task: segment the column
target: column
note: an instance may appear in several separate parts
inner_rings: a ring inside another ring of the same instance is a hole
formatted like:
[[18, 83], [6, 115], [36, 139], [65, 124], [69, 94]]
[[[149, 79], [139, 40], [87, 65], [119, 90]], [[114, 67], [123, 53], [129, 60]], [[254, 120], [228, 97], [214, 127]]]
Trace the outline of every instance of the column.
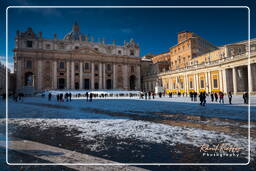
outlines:
[[226, 95], [228, 93], [227, 90], [227, 80], [226, 73], [226, 69], [224, 69], [222, 70], [223, 78], [223, 91]]
[[75, 89], [74, 84], [74, 80], [75, 82], [74, 77], [74, 61], [72, 61], [71, 64], [71, 89]]
[[80, 79], [79, 84], [79, 89], [82, 89], [83, 87], [83, 64], [84, 63], [80, 62], [80, 71], [79, 75]]
[[212, 90], [212, 86], [211, 73], [209, 72], [207, 72], [208, 79], [209, 91], [210, 93]]
[[168, 82], [169, 80], [169, 87], [168, 87], [171, 91], [172, 87], [171, 89], [172, 85], [171, 78], [169, 78]]
[[184, 76], [184, 83], [185, 93], [188, 93], [188, 78], [186, 73]]
[[116, 89], [116, 64], [113, 64], [113, 89]]
[[53, 89], [57, 89], [57, 61], [54, 61], [53, 66]]
[[222, 74], [222, 70], [219, 70], [219, 85], [220, 91], [224, 92], [223, 91], [223, 83]]
[[67, 61], [67, 67], [66, 65], [67, 71], [67, 76], [66, 74], [67, 83], [66, 88], [69, 89], [70, 89], [70, 63], [71, 62]]
[[102, 63], [99, 63], [99, 89], [102, 89]]
[[38, 60], [37, 75], [37, 89], [40, 90], [42, 89], [42, 60]]
[[91, 89], [95, 89], [94, 84], [95, 80], [94, 79], [95, 74], [94, 73], [94, 64], [92, 61], [91, 66]]
[[194, 91], [197, 91], [197, 85], [196, 81], [197, 83], [196, 79], [196, 75], [195, 73], [193, 77], [195, 78], [193, 79], [194, 85]]
[[125, 65], [127, 64], [123, 65], [123, 88], [126, 90], [128, 90], [128, 76], [127, 65]]
[[17, 65], [16, 80], [16, 89], [18, 89], [22, 88], [24, 84], [23, 85], [22, 78], [22, 73], [25, 74], [22, 72], [22, 68], [21, 65], [22, 67], [21, 60], [17, 60]]
[[178, 91], [179, 87], [178, 78], [176, 75], [176, 85], [175, 89], [177, 89]]
[[141, 88], [141, 83], [140, 70], [140, 65], [139, 65], [135, 68], [137, 68], [137, 73], [136, 71], [137, 77], [137, 83], [136, 90], [140, 90]]
[[205, 72], [205, 84], [206, 86], [205, 87], [206, 93], [209, 93], [209, 82], [207, 72]]
[[236, 74], [237, 76], [236, 72], [236, 68], [234, 66], [232, 69], [233, 83], [233, 89], [235, 96], [237, 93], [237, 81]]
[[104, 62], [103, 65], [103, 73], [102, 71], [103, 75], [103, 84], [102, 82], [103, 86], [103, 89], [106, 89], [106, 66]]

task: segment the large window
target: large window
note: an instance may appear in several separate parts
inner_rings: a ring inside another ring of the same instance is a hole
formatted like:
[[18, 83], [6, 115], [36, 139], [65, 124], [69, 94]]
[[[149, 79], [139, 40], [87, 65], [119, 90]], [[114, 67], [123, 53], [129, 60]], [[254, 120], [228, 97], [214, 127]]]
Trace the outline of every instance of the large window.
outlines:
[[204, 80], [200, 80], [200, 87], [203, 88], [204, 88]]
[[59, 64], [59, 68], [62, 69], [66, 68], [65, 67], [65, 63], [64, 62], [60, 62]]
[[26, 61], [26, 67], [27, 69], [31, 69], [32, 67], [32, 62], [33, 61], [30, 60]]
[[111, 65], [109, 64], [107, 64], [107, 71], [111, 71]]
[[79, 64], [77, 62], [75, 65], [75, 70], [78, 71], [79, 69]]
[[33, 42], [31, 41], [26, 41], [26, 46], [30, 48], [34, 47], [33, 46]]
[[193, 83], [194, 82], [190, 81], [190, 88], [193, 88]]
[[213, 86], [214, 88], [218, 88], [218, 83], [217, 79], [213, 79]]
[[89, 70], [89, 63], [85, 63], [84, 66], [84, 70]]
[[98, 71], [99, 67], [98, 69], [98, 64], [95, 64], [94, 69], [95, 67], [95, 71]]

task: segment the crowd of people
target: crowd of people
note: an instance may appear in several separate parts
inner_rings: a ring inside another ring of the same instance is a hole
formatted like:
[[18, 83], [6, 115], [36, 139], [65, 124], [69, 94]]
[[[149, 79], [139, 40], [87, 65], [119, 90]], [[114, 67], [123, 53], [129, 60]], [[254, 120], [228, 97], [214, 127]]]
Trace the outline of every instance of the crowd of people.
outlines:
[[[159, 98], [166, 97], [173, 98], [175, 94], [177, 97], [184, 96], [188, 97], [187, 96], [189, 95], [190, 99], [195, 102], [199, 99], [200, 103], [198, 103], [202, 106], [205, 106], [207, 101], [207, 97], [210, 96], [211, 103], [212, 102], [216, 102], [222, 104], [224, 104], [224, 96], [225, 96], [223, 92], [216, 92], [208, 93], [204, 92], [196, 93], [198, 92], [183, 93], [180, 92], [176, 93], [171, 92], [167, 93], [163, 92], [156, 93], [152, 91], [143, 91], [145, 92], [135, 93], [91, 93], [93, 92], [77, 93], [65, 92], [56, 94], [54, 95], [50, 92], [48, 94], [48, 101], [51, 101], [53, 97], [54, 96], [56, 97], [57, 102], [68, 102], [72, 100], [72, 98], [78, 98], [85, 97], [87, 103], [88, 102], [92, 102], [93, 98], [97, 98], [116, 97], [114, 98], [123, 97], [139, 97], [140, 99], [144, 99], [146, 100], [151, 99], [155, 99], [157, 95], [158, 97]], [[24, 94], [22, 93], [13, 93], [12, 96], [14, 101], [17, 102], [23, 102]], [[249, 96], [248, 92], [244, 92], [242, 96], [244, 104], [248, 104], [249, 100]], [[233, 98], [232, 92], [228, 92], [227, 95], [229, 104], [232, 104], [232, 96]], [[2, 94], [2, 100], [6, 99], [6, 94]], [[46, 94], [42, 93], [42, 97], [46, 96], [44, 95]]]

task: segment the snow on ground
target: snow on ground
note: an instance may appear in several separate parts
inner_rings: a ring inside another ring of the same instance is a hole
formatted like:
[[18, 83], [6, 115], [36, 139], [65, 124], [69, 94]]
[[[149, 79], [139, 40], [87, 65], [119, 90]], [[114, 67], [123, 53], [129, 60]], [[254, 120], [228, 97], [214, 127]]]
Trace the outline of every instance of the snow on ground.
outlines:
[[[132, 138], [148, 142], [159, 143], [165, 143], [172, 146], [178, 143], [193, 145], [199, 147], [203, 144], [226, 143], [243, 148], [242, 154], [246, 155], [248, 147], [248, 139], [240, 134], [227, 134], [215, 131], [204, 130], [197, 128], [174, 126], [167, 125], [145, 121], [132, 120], [129, 118], [120, 116], [110, 116], [105, 113], [94, 113], [89, 110], [81, 110], [81, 108], [87, 109], [92, 108], [117, 112], [122, 112], [128, 114], [153, 115], [152, 112], [166, 112], [176, 114], [185, 114], [235, 119], [243, 120], [247, 120], [248, 112], [248, 107], [242, 103], [241, 96], [234, 96], [233, 105], [213, 103], [211, 102], [205, 107], [198, 105], [198, 102], [191, 102], [189, 98], [184, 97], [166, 98], [159, 98], [152, 100], [143, 100], [136, 97], [132, 98], [124, 97], [118, 99], [114, 98], [100, 99], [96, 99], [91, 102], [87, 102], [84, 100], [72, 100], [72, 102], [56, 102], [55, 97], [49, 102], [47, 98], [35, 97], [25, 98], [23, 102], [14, 103], [10, 98], [9, 103], [9, 125], [22, 126], [26, 125], [32, 128], [38, 126], [42, 129], [53, 127], [60, 127], [64, 126], [70, 129], [74, 128], [82, 132], [78, 136], [82, 139], [90, 139], [94, 140], [100, 137], [102, 140], [109, 135], [118, 139], [127, 138]], [[102, 146], [102, 141], [97, 139], [97, 143], [91, 145], [91, 150], [97, 150], [108, 147]], [[252, 155], [256, 157], [256, 139], [251, 138]], [[4, 107], [5, 103], [1, 102], [0, 107], [1, 118], [5, 117], [5, 112]], [[256, 120], [255, 115], [251, 115], [251, 120]], [[5, 119], [1, 119], [1, 124], [5, 124]], [[255, 105], [252, 105], [252, 111], [255, 111]], [[39, 106], [43, 104], [53, 106]], [[256, 99], [254, 95], [252, 99]], [[33, 105], [34, 102], [38, 105]], [[226, 123], [219, 123], [220, 125]]]
[[[174, 147], [177, 143], [193, 145], [194, 146], [199, 147], [204, 144], [219, 144], [223, 143], [232, 145], [243, 149], [242, 153], [245, 155], [247, 154], [248, 145], [248, 141], [245, 137], [241, 137], [238, 135], [229, 135], [213, 131], [210, 131], [193, 128], [174, 126], [170, 126], [162, 124], [158, 124], [144, 121], [140, 121], [119, 119], [101, 120], [97, 119], [93, 120], [59, 119], [17, 119], [13, 120], [10, 120], [10, 124], [21, 126], [27, 126], [34, 127], [38, 126], [42, 129], [46, 129], [52, 127], [62, 127], [64, 126], [70, 129], [76, 129], [81, 132], [79, 135], [80, 138], [87, 140], [94, 140], [97, 138], [96, 144], [91, 144], [91, 148], [96, 150], [100, 150], [102, 148], [108, 148], [103, 145], [103, 141], [99, 140], [98, 138], [103, 140], [107, 137], [114, 137], [118, 139], [132, 138], [138, 140], [154, 143], [164, 143]], [[252, 139], [251, 144], [252, 149], [256, 149], [256, 139]], [[254, 157], [256, 155], [255, 150], [252, 151]]]

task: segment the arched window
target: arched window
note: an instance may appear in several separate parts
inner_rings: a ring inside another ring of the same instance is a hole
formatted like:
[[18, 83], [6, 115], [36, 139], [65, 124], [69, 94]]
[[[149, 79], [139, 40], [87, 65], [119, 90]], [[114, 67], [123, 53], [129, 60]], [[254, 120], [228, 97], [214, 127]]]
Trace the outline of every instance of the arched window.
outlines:
[[84, 66], [84, 70], [89, 70], [89, 63], [85, 63]]
[[111, 71], [111, 65], [109, 64], [107, 64], [107, 70], [110, 71]]

